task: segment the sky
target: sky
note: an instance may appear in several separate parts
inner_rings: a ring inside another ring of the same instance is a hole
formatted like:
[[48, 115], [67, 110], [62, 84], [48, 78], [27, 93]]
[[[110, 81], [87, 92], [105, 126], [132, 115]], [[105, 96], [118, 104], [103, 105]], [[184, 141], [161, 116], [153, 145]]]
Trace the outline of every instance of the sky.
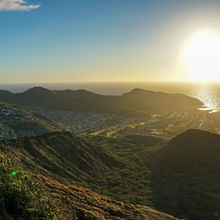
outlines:
[[27, 0], [0, 0], [0, 83], [50, 83], [112, 81], [163, 81], [182, 80], [186, 79], [182, 61], [183, 51], [187, 41], [197, 32], [209, 30], [220, 34], [220, 0], [206, 0], [154, 0], [150, 1], [145, 0]]

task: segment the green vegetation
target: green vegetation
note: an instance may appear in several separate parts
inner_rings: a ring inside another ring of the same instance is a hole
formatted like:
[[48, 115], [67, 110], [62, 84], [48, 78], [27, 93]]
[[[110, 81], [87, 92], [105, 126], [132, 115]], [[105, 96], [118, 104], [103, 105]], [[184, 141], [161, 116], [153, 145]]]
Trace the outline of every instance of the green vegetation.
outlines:
[[[32, 172], [36, 172], [46, 176], [45, 183], [48, 183], [47, 188], [67, 205], [71, 202], [65, 199], [72, 193], [71, 189], [64, 186], [60, 186], [57, 180], [67, 185], [74, 184], [86, 187], [100, 194], [128, 203], [147, 205], [171, 214], [175, 216], [189, 220], [219, 220], [220, 170], [219, 158], [220, 150], [220, 136], [201, 131], [193, 130], [180, 135], [168, 142], [158, 137], [135, 135], [120, 137], [110, 137], [98, 135], [83, 135], [84, 139], [78, 137], [68, 132], [55, 132], [36, 137], [26, 137], [0, 142], [0, 147], [7, 151], [23, 164], [28, 169]], [[28, 216], [33, 208], [42, 214], [40, 205], [31, 201], [36, 201], [33, 197], [28, 197], [27, 207], [29, 207], [24, 213]], [[22, 173], [13, 168], [7, 171], [7, 179], [11, 181], [20, 181]], [[21, 180], [27, 179], [26, 189], [35, 184], [30, 183], [28, 177]], [[28, 190], [26, 194], [22, 193], [21, 195], [32, 195]], [[81, 204], [81, 200], [77, 200], [77, 204]], [[25, 201], [22, 196], [22, 201]], [[32, 189], [33, 192], [37, 191]]]
[[51, 220], [58, 219], [55, 213], [57, 211], [52, 205], [50, 201], [48, 196], [44, 195], [41, 188], [39, 187], [37, 182], [30, 177], [27, 172], [18, 170], [13, 166], [7, 155], [1, 153], [0, 156], [0, 211], [1, 209], [0, 215], [0, 219], [44, 219]]
[[119, 161], [121, 162], [122, 166], [118, 167], [113, 167], [107, 168], [98, 175], [96, 176], [95, 181], [93, 180], [86, 186], [99, 193], [118, 200], [135, 204], [152, 205], [152, 194], [150, 186], [150, 182], [151, 174], [150, 170], [147, 168], [145, 163], [146, 159], [156, 151], [160, 149], [164, 141], [158, 138], [151, 137], [135, 136], [131, 136], [123, 138], [111, 138], [99, 135], [95, 136], [89, 135], [83, 137], [97, 149], [97, 150], [102, 151], [109, 155], [111, 155]]
[[[86, 187], [100, 194], [128, 203], [149, 205], [176, 216], [190, 220], [220, 220], [219, 206], [220, 202], [219, 152], [214, 150], [220, 146], [220, 141], [212, 142], [212, 138], [208, 140], [200, 138], [205, 134], [198, 135], [197, 139], [201, 139], [201, 142], [197, 142], [193, 139], [183, 139], [178, 143], [172, 138], [190, 128], [202, 129], [218, 133], [220, 132], [220, 123], [219, 114], [209, 114], [208, 112], [195, 110], [202, 105], [198, 100], [183, 96], [166, 94], [140, 90], [135, 90], [122, 96], [106, 97], [84, 91], [51, 91], [40, 88], [36, 88], [26, 92], [24, 97], [18, 103], [32, 104], [38, 106], [59, 109], [58, 102], [65, 106], [67, 99], [77, 98], [77, 105], [72, 103], [63, 110], [86, 111], [102, 111], [126, 116], [133, 112], [132, 117], [120, 117], [119, 121], [114, 116], [100, 126], [89, 129], [79, 137], [75, 136], [69, 132], [55, 132], [35, 137], [26, 137], [0, 142], [0, 147], [5, 150], [22, 163], [29, 171], [38, 173], [44, 176], [47, 189], [68, 205], [75, 207], [85, 200], [84, 194], [87, 190], [72, 189], [71, 184]], [[18, 171], [14, 168], [4, 168], [12, 166], [4, 159], [2, 163], [1, 191], [4, 196], [1, 203], [4, 216], [32, 218], [44, 217], [50, 219], [56, 218], [55, 212], [47, 202], [47, 198], [37, 189], [37, 185], [31, 180], [25, 172]], [[13, 105], [5, 107], [3, 103], [2, 111], [9, 127], [18, 132], [20, 128], [20, 119], [29, 113]], [[41, 115], [31, 113], [22, 126], [25, 130], [39, 130], [43, 127], [53, 128], [56, 124]], [[172, 150], [157, 159], [162, 152], [171, 146]], [[82, 216], [87, 215], [79, 206], [75, 213], [83, 213]], [[9, 107], [15, 118], [7, 117]], [[43, 98], [38, 95], [42, 93], [42, 97], [46, 96], [49, 103], [42, 102]], [[75, 198], [76, 191], [82, 194], [82, 198]], [[96, 200], [93, 204], [91, 198], [85, 198], [97, 208]], [[196, 152], [207, 152], [202, 156]], [[91, 215], [98, 216], [95, 212], [91, 211]], [[70, 201], [69, 196], [78, 201]], [[6, 126], [0, 125], [3, 131]], [[93, 199], [99, 196], [92, 194]], [[11, 199], [15, 204], [11, 206]], [[113, 102], [117, 108], [112, 107]], [[111, 216], [117, 212], [112, 211]], [[32, 126], [34, 121], [37, 126]], [[13, 207], [14, 212], [8, 207]], [[213, 155], [219, 155], [214, 159]], [[86, 104], [89, 99], [90, 105]], [[87, 202], [83, 209], [88, 206]], [[66, 98], [62, 99], [64, 93]], [[182, 150], [176, 152], [177, 148]]]
[[151, 205], [151, 201], [150, 178], [150, 171], [145, 167], [141, 167], [137, 165], [131, 165], [124, 168], [113, 168], [110, 170], [106, 170], [100, 177], [98, 176], [95, 182], [90, 184], [90, 188], [97, 192], [101, 194], [107, 195], [109, 197], [129, 203], [138, 204]]
[[168, 111], [160, 112], [156, 114], [150, 114], [143, 116], [130, 118], [128, 119], [124, 118], [123, 123], [121, 121], [115, 122], [110, 125], [106, 125], [100, 126], [95, 129], [91, 129], [80, 136], [87, 138], [89, 135], [94, 136], [100, 136], [110, 138], [122, 139], [125, 138], [125, 139], [129, 136], [141, 135], [142, 136], [152, 136], [166, 140], [168, 140], [185, 131], [188, 129], [200, 129], [205, 130], [216, 133], [220, 133], [220, 120], [219, 113], [213, 113], [211, 114], [207, 111], [202, 111], [195, 110], [191, 111]]
[[156, 154], [148, 161], [148, 165], [151, 167], [152, 173], [151, 186], [154, 205], [157, 208], [178, 217], [190, 220], [220, 220], [220, 210], [219, 206], [220, 202], [220, 163], [219, 159], [220, 151], [220, 136], [218, 135], [203, 131], [197, 130], [189, 130], [171, 140], [168, 145]]
[[[219, 220], [220, 216], [219, 207], [220, 201], [219, 197], [220, 193], [220, 165], [219, 161], [220, 149], [220, 136], [199, 130], [190, 130], [173, 139], [169, 142], [154, 137], [142, 136], [138, 135], [126, 136], [108, 137], [104, 135], [90, 135], [84, 136], [89, 142], [97, 145], [105, 151], [115, 155], [127, 164], [127, 167], [135, 167], [134, 169], [120, 168], [114, 168], [104, 174], [101, 180], [97, 182], [93, 188], [97, 192], [125, 201], [148, 205], [175, 216], [189, 220]], [[167, 134], [171, 134], [172, 129], [174, 129], [172, 135], [181, 130], [193, 125], [198, 128], [201, 122], [202, 115], [205, 123], [200, 125], [209, 127], [211, 131], [212, 122], [216, 116], [208, 114], [204, 112], [200, 114], [195, 112], [190, 114], [178, 113], [167, 114], [163, 116], [157, 115], [150, 123], [163, 125], [157, 129], [167, 128]], [[171, 121], [175, 127], [167, 126]], [[180, 130], [174, 128], [178, 126], [181, 124]], [[123, 170], [130, 175], [124, 175]], [[106, 185], [109, 186], [106, 191]], [[143, 196], [140, 192], [144, 192]], [[143, 127], [148, 125], [147, 123]], [[143, 170], [143, 176], [141, 174]]]
[[[152, 218], [156, 220], [166, 219], [167, 220], [176, 219], [171, 216], [156, 211], [148, 207], [137, 205], [127, 204], [101, 196], [87, 189], [71, 185], [65, 185], [47, 177], [42, 175], [36, 177], [38, 181], [32, 179], [35, 175], [31, 172], [32, 177], [25, 171], [21, 171], [14, 167], [6, 154], [0, 154], [0, 215], [0, 219], [15, 220], [54, 220], [59, 219], [84, 220], [107, 219], [117, 220], [122, 219], [126, 219], [130, 220], [137, 219], [143, 220]], [[128, 170], [123, 172], [124, 177], [131, 175]], [[132, 172], [133, 177], [136, 175]], [[141, 197], [136, 198], [141, 200]], [[54, 201], [53, 205], [51, 201]]]
[[[116, 140], [117, 139], [105, 138], [106, 145], [102, 144], [97, 145], [97, 142], [87, 141], [68, 132], [56, 132], [36, 137], [25, 137], [8, 141], [0, 142], [0, 147], [11, 153], [16, 158], [22, 162], [27, 168], [33, 172], [37, 172], [67, 184], [77, 184], [89, 188], [98, 193], [123, 201], [148, 205], [151, 201], [151, 191], [149, 187], [150, 172], [147, 168], [143, 166], [143, 160], [140, 160], [139, 153], [132, 143], [124, 141], [120, 139]], [[118, 144], [123, 143], [124, 149], [118, 150], [117, 148], [110, 150], [111, 141], [118, 141]], [[142, 154], [144, 160], [144, 151], [148, 155], [147, 151], [152, 151], [151, 146], [146, 148], [143, 146], [138, 146], [143, 149]], [[93, 136], [90, 138], [96, 138], [99, 136]]]

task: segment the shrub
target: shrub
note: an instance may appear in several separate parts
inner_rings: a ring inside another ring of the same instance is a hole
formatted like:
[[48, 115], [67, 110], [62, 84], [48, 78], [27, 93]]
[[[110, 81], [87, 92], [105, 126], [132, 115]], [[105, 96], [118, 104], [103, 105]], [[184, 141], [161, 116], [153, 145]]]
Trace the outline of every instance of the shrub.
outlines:
[[50, 202], [48, 197], [42, 195], [41, 189], [38, 185], [37, 181], [29, 176], [27, 172], [19, 170], [14, 166], [7, 155], [0, 153], [0, 214], [0, 219], [43, 219], [52, 220], [57, 219], [56, 211]]

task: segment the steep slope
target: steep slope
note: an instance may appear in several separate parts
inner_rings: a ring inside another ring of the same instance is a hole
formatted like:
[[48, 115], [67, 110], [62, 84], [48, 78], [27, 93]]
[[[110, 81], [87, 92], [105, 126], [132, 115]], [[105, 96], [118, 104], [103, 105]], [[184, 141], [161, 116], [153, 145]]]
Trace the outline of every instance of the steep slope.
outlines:
[[18, 106], [14, 104], [10, 104], [5, 102], [1, 102], [0, 105], [0, 139], [5, 139], [15, 137], [31, 135], [38, 135], [49, 132], [59, 130], [61, 130], [61, 127], [54, 121], [44, 116], [27, 110], [20, 106]]
[[[143, 182], [142, 176], [147, 178], [144, 188], [147, 188], [149, 178], [145, 168], [143, 173], [139, 172], [140, 167], [135, 168], [130, 166], [127, 170], [122, 169], [127, 165], [113, 155], [104, 151], [100, 148], [96, 148], [92, 145], [80, 138], [68, 132], [55, 132], [35, 137], [23, 137], [0, 142], [0, 151], [7, 153], [15, 164], [19, 165], [29, 172], [40, 184], [39, 186], [42, 192], [55, 199], [57, 205], [62, 213], [62, 219], [75, 219], [75, 215], [80, 219], [153, 219], [159, 220], [168, 219], [176, 219], [168, 215], [156, 211], [150, 208], [145, 206], [126, 204], [99, 195], [87, 189], [75, 186], [70, 183], [81, 185], [87, 185], [91, 188], [92, 184], [102, 187], [104, 179], [105, 190], [112, 188], [117, 187], [116, 194], [121, 195], [125, 191], [127, 196], [127, 184], [135, 198], [136, 196], [135, 187], [144, 196], [144, 192], [140, 189], [139, 183]], [[19, 176], [19, 169], [9, 170], [9, 174], [14, 170], [13, 175]], [[125, 183], [120, 181], [120, 185], [117, 184], [118, 178], [125, 179]], [[109, 177], [109, 170], [113, 174]], [[128, 179], [130, 175], [133, 179]], [[109, 178], [110, 184], [107, 183]]]
[[169, 143], [152, 157], [148, 163], [152, 170], [152, 188], [155, 205], [160, 209], [179, 217], [196, 220], [195, 219], [205, 220], [219, 219], [220, 215], [219, 207], [220, 201], [220, 135], [210, 133], [205, 131], [197, 130], [189, 130], [173, 138]]
[[146, 114], [147, 112], [172, 111], [178, 111], [195, 110], [203, 105], [199, 100], [184, 95], [174, 94], [170, 94], [158, 92], [149, 91], [141, 89], [135, 89], [128, 93], [120, 96], [106, 96], [97, 94], [83, 90], [73, 90], [53, 91], [43, 88], [39, 87], [35, 87], [24, 92], [15, 94], [5, 91], [0, 91], [0, 100], [2, 100], [22, 105], [33, 106], [38, 106], [44, 108], [63, 110], [68, 110], [78, 112], [100, 112], [125, 115], [137, 114]]
[[84, 183], [92, 181], [97, 175], [102, 173], [107, 167], [119, 167], [123, 166], [120, 162], [110, 155], [98, 150], [87, 142], [69, 132], [53, 132], [41, 136], [33, 137], [24, 137], [0, 142], [0, 148], [10, 154], [15, 159], [21, 162], [26, 167], [31, 170], [37, 170], [42, 174], [54, 177], [56, 179], [62, 181]]
[[137, 204], [150, 205], [151, 203], [151, 192], [149, 188], [149, 179], [150, 173], [148, 169], [140, 164], [129, 159], [116, 154], [105, 147], [97, 146], [96, 142], [89, 143], [83, 139], [76, 136], [69, 132], [55, 132], [35, 137], [24, 137], [0, 142], [0, 148], [9, 154], [25, 168], [31, 171], [36, 171], [46, 176], [57, 180], [62, 183], [75, 184], [89, 188], [94, 191], [105, 195], [117, 200], [125, 201]]
[[63, 207], [63, 212], [68, 215], [68, 219], [74, 219], [75, 216], [77, 216], [79, 220], [89, 220], [98, 219], [103, 220], [107, 219], [116, 220], [124, 219], [129, 220], [173, 220], [178, 219], [171, 216], [161, 212], [159, 212], [151, 208], [146, 206], [127, 204], [101, 196], [87, 189], [81, 187], [73, 186], [75, 185], [68, 186], [57, 182], [40, 175], [37, 178], [41, 183], [46, 191], [55, 198], [62, 201], [61, 207]]
[[71, 185], [68, 186], [60, 183], [52, 179], [37, 173], [29, 172], [19, 169], [18, 164], [14, 161], [10, 160], [9, 156], [0, 152], [0, 192], [1, 196], [0, 211], [0, 219], [9, 219], [13, 220], [20, 219], [28, 219], [73, 220], [116, 219], [141, 219], [164, 220], [174, 220], [175, 218], [147, 207], [127, 204], [106, 198], [95, 193], [87, 189]]

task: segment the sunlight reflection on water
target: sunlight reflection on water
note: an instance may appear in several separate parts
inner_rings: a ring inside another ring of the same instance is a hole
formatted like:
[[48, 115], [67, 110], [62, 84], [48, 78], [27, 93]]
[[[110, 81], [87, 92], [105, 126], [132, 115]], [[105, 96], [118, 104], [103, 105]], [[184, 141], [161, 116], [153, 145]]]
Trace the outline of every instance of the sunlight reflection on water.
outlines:
[[202, 108], [199, 109], [201, 110], [210, 110], [212, 112], [218, 112], [220, 109], [220, 95], [219, 97], [217, 88], [209, 86], [204, 86], [203, 84], [203, 86], [195, 88], [194, 92], [193, 90], [192, 96], [199, 99], [200, 100], [204, 103], [204, 107]]

